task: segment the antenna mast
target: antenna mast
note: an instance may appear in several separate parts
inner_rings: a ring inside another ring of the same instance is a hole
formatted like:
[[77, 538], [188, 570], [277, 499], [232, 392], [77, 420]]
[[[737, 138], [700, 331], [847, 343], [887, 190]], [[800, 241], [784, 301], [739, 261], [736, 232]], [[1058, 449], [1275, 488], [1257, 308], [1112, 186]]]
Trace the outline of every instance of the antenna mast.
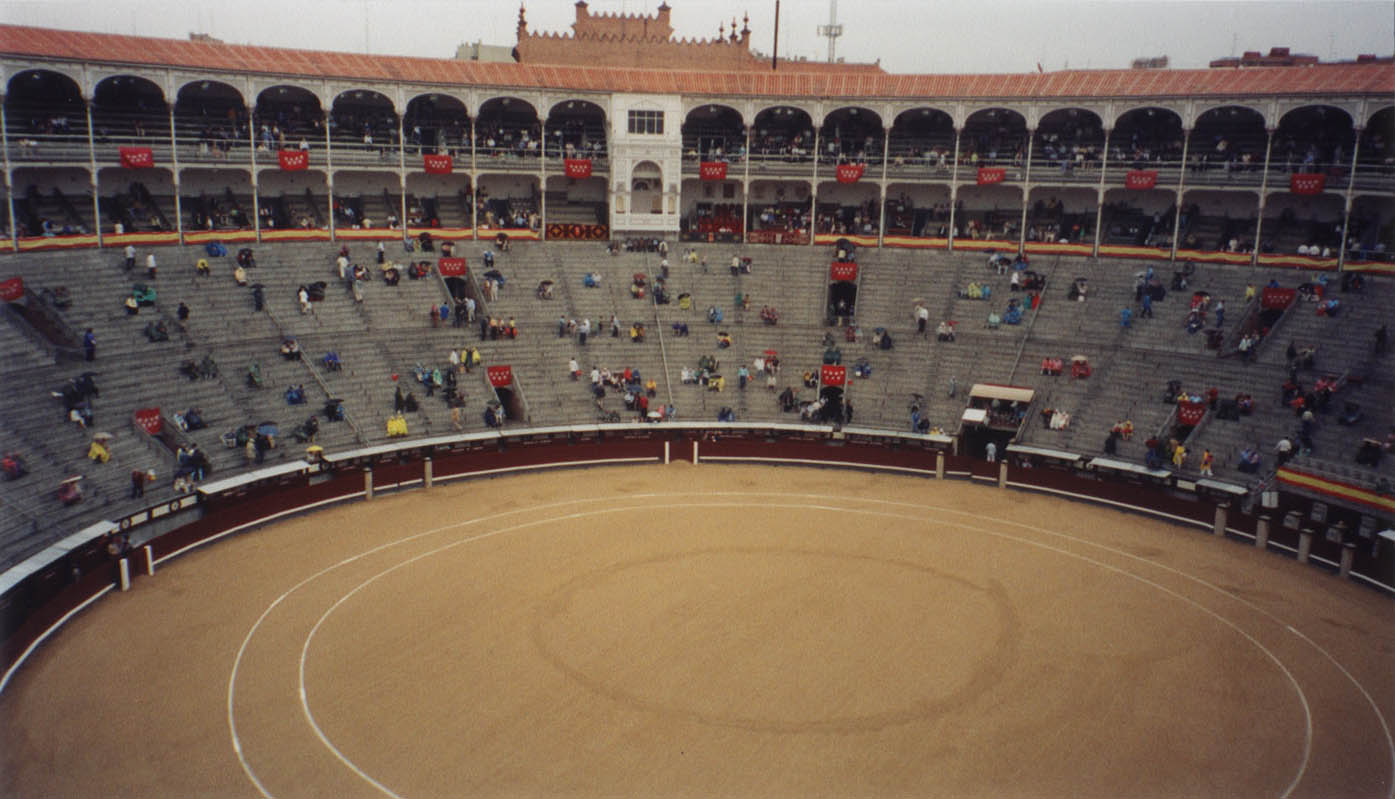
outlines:
[[830, 9], [829, 24], [817, 26], [817, 35], [828, 38], [828, 63], [835, 63], [836, 40], [843, 34], [843, 26], [837, 23], [836, 16], [837, 0], [830, 0]]

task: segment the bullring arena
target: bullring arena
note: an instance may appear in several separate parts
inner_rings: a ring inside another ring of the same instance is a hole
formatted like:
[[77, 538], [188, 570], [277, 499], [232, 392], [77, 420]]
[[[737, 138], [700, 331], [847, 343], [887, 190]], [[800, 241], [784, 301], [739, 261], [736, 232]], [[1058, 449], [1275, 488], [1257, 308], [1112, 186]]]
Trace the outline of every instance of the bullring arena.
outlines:
[[655, 15], [594, 12], [581, 2], [570, 34], [544, 32], [519, 9], [514, 47], [465, 46], [454, 59], [352, 54], [0, 24], [0, 697], [0, 794], [19, 796], [1395, 796], [1395, 361], [1389, 342], [1395, 286], [1395, 57], [1373, 54], [1332, 61], [1276, 47], [1181, 70], [1147, 58], [1128, 69], [1042, 69], [1026, 74], [892, 75], [879, 64], [763, 57], [746, 18], [710, 40], [677, 36], [667, 3]]
[[460, 481], [295, 517], [197, 550], [77, 617], [19, 673], [3, 697], [5, 793], [16, 795], [908, 795], [1118, 795], [1389, 796], [1392, 764], [1388, 719], [1395, 704], [1395, 635], [1388, 598], [1279, 558], [1119, 511], [986, 486], [843, 470], [672, 463]]

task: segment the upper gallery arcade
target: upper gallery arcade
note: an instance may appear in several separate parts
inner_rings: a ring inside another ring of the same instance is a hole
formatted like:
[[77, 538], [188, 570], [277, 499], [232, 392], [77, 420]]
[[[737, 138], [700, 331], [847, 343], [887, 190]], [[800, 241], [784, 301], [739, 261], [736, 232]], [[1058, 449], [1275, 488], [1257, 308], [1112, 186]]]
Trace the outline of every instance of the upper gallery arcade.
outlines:
[[[124, 194], [140, 181], [139, 205], [160, 208], [146, 220], [126, 219], [123, 231], [154, 222], [171, 235], [234, 229], [254, 237], [295, 227], [334, 237], [369, 226], [436, 224], [457, 231], [521, 227], [561, 237], [580, 224], [591, 237], [635, 230], [733, 240], [811, 243], [821, 236], [853, 235], [873, 244], [940, 247], [1066, 243], [1087, 253], [1112, 245], [1140, 247], [1162, 257], [1213, 250], [1235, 261], [1317, 244], [1336, 261], [1354, 244], [1395, 252], [1391, 199], [1395, 192], [1395, 65], [1389, 61], [1183, 70], [1082, 70], [1010, 75], [896, 75], [867, 64], [775, 68], [750, 52], [748, 27], [705, 41], [674, 39], [667, 5], [655, 16], [593, 16], [582, 2], [570, 36], [533, 33], [520, 13], [516, 64], [337, 53], [0, 26], [6, 230], [15, 248], [57, 226], [103, 239], [113, 234]], [[672, 49], [729, 56], [717, 72], [666, 55]], [[644, 65], [606, 65], [596, 49], [643, 55], [653, 45]], [[138, 169], [122, 156], [133, 148], [150, 154]], [[589, 53], [583, 65], [564, 61], [566, 47]]]

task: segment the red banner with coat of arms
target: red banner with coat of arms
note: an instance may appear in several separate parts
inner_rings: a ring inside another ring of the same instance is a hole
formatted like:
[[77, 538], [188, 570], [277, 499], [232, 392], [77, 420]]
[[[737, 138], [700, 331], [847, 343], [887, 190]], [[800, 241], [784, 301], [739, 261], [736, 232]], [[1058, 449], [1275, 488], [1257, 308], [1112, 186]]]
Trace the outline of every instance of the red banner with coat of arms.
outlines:
[[1125, 187], [1134, 190], [1145, 190], [1154, 188], [1157, 184], [1158, 174], [1158, 170], [1131, 170], [1126, 173], [1125, 182]]
[[423, 154], [423, 163], [424, 171], [429, 174], [451, 174], [453, 171], [453, 159], [450, 155], [442, 154]]
[[988, 185], [1004, 182], [1006, 175], [1006, 169], [1002, 167], [980, 167], [977, 171], [977, 185]]
[[700, 178], [705, 181], [720, 180], [726, 179], [728, 167], [727, 162], [701, 162], [699, 169]]
[[13, 277], [0, 283], [0, 301], [9, 302], [16, 302], [22, 299], [24, 295], [23, 277]]
[[830, 268], [830, 278], [834, 281], [841, 281], [852, 282], [856, 281], [858, 269], [857, 264], [852, 262], [833, 262]]
[[846, 367], [842, 366], [826, 365], [822, 365], [820, 375], [820, 381], [823, 386], [842, 386], [846, 384]]
[[133, 420], [141, 429], [151, 435], [158, 435], [163, 428], [163, 421], [159, 407], [139, 408], [133, 412]]
[[1290, 176], [1290, 190], [1292, 194], [1307, 195], [1314, 195], [1322, 193], [1325, 188], [1325, 175], [1312, 173], [1295, 173]]
[[149, 168], [154, 166], [152, 149], [148, 147], [128, 147], [124, 146], [119, 148], [120, 160], [123, 167], [128, 168]]
[[842, 164], [837, 167], [836, 173], [837, 181], [841, 183], [849, 184], [858, 182], [862, 176], [865, 170], [865, 165], [861, 164]]
[[278, 153], [278, 158], [280, 169], [287, 171], [293, 171], [304, 170], [308, 168], [309, 156], [308, 151], [298, 150], [280, 150]]
[[565, 173], [568, 178], [580, 179], [590, 177], [592, 173], [592, 161], [589, 159], [573, 159], [569, 158], [564, 160], [565, 168]]
[[443, 277], [459, 277], [464, 276], [467, 272], [467, 264], [465, 258], [457, 257], [439, 258], [438, 263], [439, 274]]
[[1204, 402], [1193, 402], [1189, 400], [1178, 402], [1177, 408], [1177, 417], [1180, 424], [1188, 426], [1195, 426], [1201, 421], [1207, 409], [1207, 404]]
[[513, 382], [511, 366], [506, 365], [499, 366], [488, 366], [486, 372], [490, 385], [496, 388], [508, 387]]

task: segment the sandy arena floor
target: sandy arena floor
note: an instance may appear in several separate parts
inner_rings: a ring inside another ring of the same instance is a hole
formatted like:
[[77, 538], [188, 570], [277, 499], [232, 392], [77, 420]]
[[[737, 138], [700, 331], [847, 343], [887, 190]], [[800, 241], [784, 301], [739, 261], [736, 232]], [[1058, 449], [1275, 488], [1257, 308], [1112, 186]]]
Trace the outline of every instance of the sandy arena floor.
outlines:
[[1387, 721], [1395, 718], [1395, 602], [1311, 567], [1206, 534], [1104, 509], [969, 483], [815, 469], [674, 464], [570, 471], [466, 482], [331, 508], [207, 546], [89, 608], [36, 653], [0, 699], [0, 793], [18, 796], [734, 796], [1391, 796], [1395, 754]]

